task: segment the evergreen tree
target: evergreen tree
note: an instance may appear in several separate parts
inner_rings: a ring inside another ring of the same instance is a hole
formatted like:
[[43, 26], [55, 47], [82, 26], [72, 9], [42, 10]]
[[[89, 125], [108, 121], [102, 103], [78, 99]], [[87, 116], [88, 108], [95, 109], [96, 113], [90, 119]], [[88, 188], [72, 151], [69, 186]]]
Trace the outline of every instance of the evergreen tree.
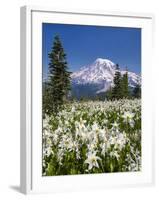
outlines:
[[42, 106], [43, 110], [43, 118], [45, 118], [45, 114], [49, 115], [50, 113], [51, 115], [52, 109], [52, 103], [51, 103], [52, 101], [51, 96], [51, 92], [50, 87], [47, 81], [43, 82], [43, 87], [42, 85], [43, 90], [42, 92], [43, 96], [42, 98], [43, 104], [43, 108]]
[[136, 98], [141, 98], [141, 85], [139, 84], [137, 84], [134, 89], [133, 92], [133, 96]]
[[69, 92], [71, 88], [70, 77], [71, 72], [68, 71], [67, 63], [66, 59], [66, 55], [62, 46], [59, 36], [55, 36], [52, 48], [51, 47], [51, 51], [48, 55], [50, 60], [49, 67], [49, 83], [48, 81], [49, 87], [49, 91], [46, 92], [48, 92], [50, 96], [49, 100], [48, 107], [50, 113], [55, 112], [57, 112], [62, 106], [66, 100], [68, 96]]
[[126, 72], [123, 76], [121, 80], [121, 93], [122, 93], [121, 97], [124, 98], [128, 98], [129, 97], [129, 93], [128, 80], [128, 72], [126, 67]]
[[106, 92], [106, 99], [108, 100], [112, 100], [112, 87], [110, 85], [110, 87]]
[[114, 86], [112, 90], [112, 98], [115, 99], [120, 99], [122, 95], [121, 86], [121, 75], [119, 66], [117, 63], [116, 68], [116, 70], [113, 82], [114, 82]]

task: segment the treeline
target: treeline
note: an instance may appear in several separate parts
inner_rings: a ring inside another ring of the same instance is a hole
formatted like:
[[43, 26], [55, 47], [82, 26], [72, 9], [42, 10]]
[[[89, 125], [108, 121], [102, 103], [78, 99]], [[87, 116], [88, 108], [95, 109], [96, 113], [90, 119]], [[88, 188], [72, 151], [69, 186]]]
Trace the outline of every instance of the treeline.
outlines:
[[136, 88], [130, 88], [129, 85], [128, 74], [127, 67], [125, 74], [121, 75], [120, 69], [118, 63], [116, 66], [116, 70], [113, 82], [114, 84], [114, 86], [109, 88], [110, 89], [106, 91], [106, 99], [111, 100], [116, 100], [124, 98], [141, 98], [141, 85], [139, 83], [134, 87]]

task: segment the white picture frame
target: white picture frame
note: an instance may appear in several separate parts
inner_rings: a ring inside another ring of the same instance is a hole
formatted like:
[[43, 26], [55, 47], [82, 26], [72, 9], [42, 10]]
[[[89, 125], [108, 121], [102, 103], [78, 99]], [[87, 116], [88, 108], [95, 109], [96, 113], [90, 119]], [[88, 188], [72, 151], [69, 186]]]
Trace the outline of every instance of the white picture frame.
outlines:
[[[113, 12], [104, 11], [74, 10], [55, 9], [31, 6], [25, 6], [21, 8], [21, 149], [20, 147], [21, 155], [21, 170], [20, 177], [21, 192], [26, 194], [31, 193], [56, 192], [71, 191], [76, 191], [92, 189], [105, 189], [109, 187], [118, 187], [152, 185], [154, 182], [154, 136], [153, 111], [152, 107], [153, 103], [151, 86], [152, 88], [152, 78], [151, 73], [153, 69], [152, 63], [153, 19], [153, 15], [149, 14]], [[106, 174], [64, 176], [42, 177], [41, 169], [42, 157], [42, 132], [41, 128], [42, 126], [41, 117], [42, 113], [41, 109], [42, 105], [41, 86], [42, 63], [41, 59], [42, 55], [41, 47], [42, 43], [41, 38], [42, 34], [41, 25], [42, 22], [57, 23], [94, 25], [116, 26], [127, 27], [137, 27], [142, 28], [142, 132], [144, 133], [142, 136], [142, 165], [143, 167], [141, 172], [118, 173]]]

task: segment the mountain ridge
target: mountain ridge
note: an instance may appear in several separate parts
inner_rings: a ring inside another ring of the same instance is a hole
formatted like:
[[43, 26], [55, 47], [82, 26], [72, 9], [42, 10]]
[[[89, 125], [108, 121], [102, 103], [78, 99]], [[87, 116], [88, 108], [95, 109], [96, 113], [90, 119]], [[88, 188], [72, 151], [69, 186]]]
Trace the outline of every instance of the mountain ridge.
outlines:
[[[115, 64], [110, 60], [109, 59], [97, 58], [92, 64], [85, 66], [81, 67], [79, 70], [71, 74], [72, 83], [74, 87], [76, 86], [83, 85], [81, 86], [88, 85], [96, 85], [97, 87], [96, 95], [102, 92], [106, 92], [109, 88], [113, 86], [113, 81], [116, 69], [116, 64]], [[137, 84], [141, 84], [141, 77], [137, 74], [133, 72], [128, 71], [128, 75], [129, 87], [134, 88]], [[120, 70], [121, 74], [122, 75], [127, 72], [124, 70]]]

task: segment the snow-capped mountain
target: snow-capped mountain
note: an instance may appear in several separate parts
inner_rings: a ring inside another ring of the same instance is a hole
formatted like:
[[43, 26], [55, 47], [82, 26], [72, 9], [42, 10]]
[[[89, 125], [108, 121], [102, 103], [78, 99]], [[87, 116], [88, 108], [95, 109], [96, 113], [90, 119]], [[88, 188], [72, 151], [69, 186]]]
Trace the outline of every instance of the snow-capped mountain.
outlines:
[[[97, 58], [91, 65], [82, 67], [79, 71], [74, 72], [71, 76], [72, 80], [72, 84], [75, 86], [81, 86], [82, 88], [89, 85], [89, 88], [91, 85], [96, 86], [96, 94], [107, 91], [110, 87], [111, 86], [113, 86], [113, 80], [115, 73], [116, 69], [116, 65], [111, 61], [107, 59]], [[135, 87], [136, 84], [141, 84], [141, 77], [135, 73], [131, 72], [128, 71], [129, 86], [131, 87]], [[122, 75], [127, 71], [122, 71], [121, 69], [121, 73]]]

